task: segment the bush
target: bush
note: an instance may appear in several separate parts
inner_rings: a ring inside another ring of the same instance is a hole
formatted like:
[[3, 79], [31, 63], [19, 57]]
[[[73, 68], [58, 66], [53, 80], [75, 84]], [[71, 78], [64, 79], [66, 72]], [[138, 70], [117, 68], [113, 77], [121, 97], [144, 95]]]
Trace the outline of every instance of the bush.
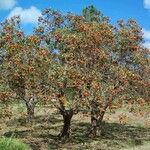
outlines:
[[2, 137], [4, 138], [0, 138], [0, 150], [31, 150], [31, 148], [27, 145], [16, 139], [10, 138], [6, 138]]

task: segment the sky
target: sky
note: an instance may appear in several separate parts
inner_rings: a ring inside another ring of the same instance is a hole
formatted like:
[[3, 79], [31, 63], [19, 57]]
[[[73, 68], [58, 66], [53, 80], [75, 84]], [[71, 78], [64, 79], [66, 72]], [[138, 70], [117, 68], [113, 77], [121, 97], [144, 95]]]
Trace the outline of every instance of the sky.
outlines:
[[86, 7], [86, 6], [93, 5], [99, 10], [106, 16], [108, 16], [111, 18], [111, 22], [114, 24], [118, 21], [116, 20], [122, 19], [126, 20], [130, 18], [132, 18], [136, 19], [143, 30], [145, 42], [145, 46], [149, 48], [150, 48], [150, 0], [0, 0], [0, 22], [15, 15], [21, 15], [22, 27], [27, 34], [33, 33], [32, 32], [32, 30], [34, 26], [36, 26], [38, 18], [41, 14], [42, 10], [46, 8], [52, 8], [56, 10], [58, 10], [64, 13], [69, 12], [75, 13], [76, 14], [80, 14], [82, 13], [82, 9]]

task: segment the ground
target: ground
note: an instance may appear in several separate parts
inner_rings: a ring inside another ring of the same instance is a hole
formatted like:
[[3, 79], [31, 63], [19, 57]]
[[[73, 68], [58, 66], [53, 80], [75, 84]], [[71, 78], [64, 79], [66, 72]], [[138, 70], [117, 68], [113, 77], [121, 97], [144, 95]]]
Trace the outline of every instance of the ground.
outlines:
[[56, 109], [48, 105], [46, 106], [37, 106], [35, 112], [35, 119], [32, 125], [27, 124], [26, 122], [25, 107], [22, 105], [13, 105], [8, 108], [13, 112], [10, 118], [8, 114], [8, 116], [0, 119], [0, 136], [15, 137], [30, 145], [33, 150], [56, 150], [54, 149], [65, 150], [121, 150], [119, 149], [126, 150], [150, 150], [150, 113], [149, 109], [144, 109], [144, 113], [138, 112], [140, 114], [128, 112], [124, 109], [120, 109], [114, 113], [107, 112], [104, 118], [104, 131], [101, 137], [94, 138], [90, 138], [86, 135], [90, 126], [90, 117], [88, 114], [84, 114], [80, 113], [75, 115], [72, 120], [71, 129], [71, 137], [66, 141], [59, 141], [57, 137], [61, 128], [63, 123], [62, 120], [62, 116], [58, 113]]

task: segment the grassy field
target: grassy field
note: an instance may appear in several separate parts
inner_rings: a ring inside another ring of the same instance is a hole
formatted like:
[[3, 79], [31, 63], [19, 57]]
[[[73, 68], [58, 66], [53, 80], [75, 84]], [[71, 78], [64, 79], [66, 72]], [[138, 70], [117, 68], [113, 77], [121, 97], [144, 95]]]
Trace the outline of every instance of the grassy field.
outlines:
[[[66, 141], [59, 141], [57, 137], [61, 128], [63, 123], [62, 118], [59, 114], [56, 109], [52, 108], [49, 106], [40, 106], [36, 107], [35, 114], [35, 119], [32, 125], [27, 124], [26, 121], [25, 108], [21, 105], [17, 106], [12, 106], [8, 109], [13, 112], [9, 118], [9, 116], [0, 119], [0, 136], [13, 137], [17, 138], [30, 146], [34, 150], [49, 150], [53, 149], [66, 150], [81, 150], [85, 149], [94, 150], [120, 150], [118, 149], [127, 150], [125, 149], [134, 150], [150, 150], [150, 112], [149, 108], [144, 110], [145, 114], [140, 116], [136, 114], [132, 114], [123, 109], [118, 110], [117, 112], [112, 114], [109, 112], [106, 113], [104, 120], [105, 121], [104, 126], [104, 131], [103, 136], [92, 139], [86, 135], [90, 126], [90, 116], [81, 114], [80, 113], [74, 116], [72, 120], [71, 131], [71, 137]], [[124, 120], [118, 119], [122, 116], [126, 116]]]

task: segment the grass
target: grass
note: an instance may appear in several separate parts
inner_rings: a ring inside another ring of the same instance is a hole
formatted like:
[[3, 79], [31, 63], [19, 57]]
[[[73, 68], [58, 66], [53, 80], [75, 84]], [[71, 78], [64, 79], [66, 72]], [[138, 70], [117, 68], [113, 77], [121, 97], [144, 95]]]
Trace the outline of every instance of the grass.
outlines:
[[4, 138], [0, 138], [0, 150], [30, 150], [29, 146], [18, 140], [19, 139], [8, 138], [2, 137]]
[[[13, 110], [12, 117], [11, 119], [4, 119], [0, 121], [0, 136], [10, 137], [14, 136], [15, 138], [19, 139], [29, 145], [34, 150], [64, 150], [108, 150], [131, 149], [140, 147], [146, 145], [150, 144], [150, 126], [145, 126], [145, 122], [150, 120], [148, 115], [139, 117], [139, 116], [129, 113], [124, 110], [120, 110], [114, 114], [107, 113], [105, 116], [104, 131], [102, 137], [90, 138], [86, 136], [90, 126], [90, 117], [79, 113], [73, 117], [71, 127], [71, 137], [66, 141], [59, 141], [57, 137], [62, 127], [62, 117], [57, 113], [56, 109], [52, 108], [49, 106], [40, 106], [36, 107], [35, 113], [36, 115], [34, 121], [32, 125], [26, 124], [26, 116], [23, 115], [26, 110], [24, 110], [22, 105], [20, 110], [17, 106], [14, 106], [12, 110]], [[118, 117], [121, 113], [126, 114], [130, 120], [125, 124], [121, 124], [118, 119]]]

